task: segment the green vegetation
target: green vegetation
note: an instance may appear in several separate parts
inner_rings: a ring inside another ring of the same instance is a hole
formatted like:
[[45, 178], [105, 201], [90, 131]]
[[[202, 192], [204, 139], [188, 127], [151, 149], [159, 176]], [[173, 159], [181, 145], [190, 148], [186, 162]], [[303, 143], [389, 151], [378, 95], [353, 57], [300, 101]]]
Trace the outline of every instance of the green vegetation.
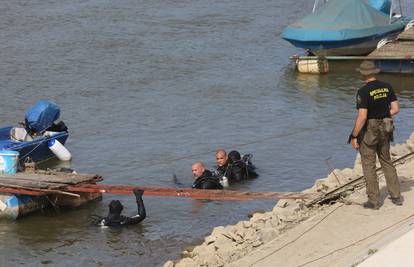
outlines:
[[377, 249], [373, 248], [375, 249], [369, 249], [368, 251], [368, 255], [371, 255], [377, 252], [379, 250]]

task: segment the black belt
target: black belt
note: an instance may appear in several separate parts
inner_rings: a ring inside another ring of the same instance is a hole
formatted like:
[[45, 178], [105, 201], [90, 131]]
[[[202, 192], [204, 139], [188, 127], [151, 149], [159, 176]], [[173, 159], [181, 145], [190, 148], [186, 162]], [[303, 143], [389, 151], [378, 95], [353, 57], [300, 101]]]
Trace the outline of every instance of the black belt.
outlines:
[[389, 117], [385, 117], [381, 118], [368, 118], [368, 120], [374, 120], [381, 121], [386, 118], [391, 118]]

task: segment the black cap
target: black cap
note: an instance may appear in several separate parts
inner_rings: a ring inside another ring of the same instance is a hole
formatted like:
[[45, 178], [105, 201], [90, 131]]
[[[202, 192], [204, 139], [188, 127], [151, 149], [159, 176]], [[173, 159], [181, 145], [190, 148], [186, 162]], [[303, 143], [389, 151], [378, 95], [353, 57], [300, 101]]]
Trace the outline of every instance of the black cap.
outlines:
[[121, 214], [122, 210], [123, 210], [123, 206], [119, 200], [112, 200], [109, 205], [109, 213], [112, 214]]
[[241, 160], [241, 156], [239, 152], [237, 151], [231, 151], [230, 153], [229, 151], [228, 157], [231, 162], [233, 162]]

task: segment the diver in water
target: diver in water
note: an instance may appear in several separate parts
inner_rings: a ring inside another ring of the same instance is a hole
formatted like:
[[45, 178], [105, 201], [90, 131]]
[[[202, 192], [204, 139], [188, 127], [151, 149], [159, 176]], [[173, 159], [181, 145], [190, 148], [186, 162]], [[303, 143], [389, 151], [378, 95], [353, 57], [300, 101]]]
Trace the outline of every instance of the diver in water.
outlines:
[[253, 157], [249, 154], [242, 157], [238, 151], [232, 151], [228, 153], [225, 172], [223, 175], [227, 177], [230, 183], [234, 182], [238, 182], [243, 180], [250, 179], [258, 177], [258, 175], [255, 171], [255, 167], [250, 160]]
[[202, 162], [198, 161], [199, 162], [195, 162], [192, 166], [192, 172], [194, 176], [195, 180], [192, 186], [192, 188], [197, 189], [223, 189], [223, 187], [220, 183], [218, 178], [214, 176], [212, 172], [206, 169], [205, 170], [205, 166]]
[[145, 219], [146, 215], [145, 207], [142, 198], [144, 191], [142, 190], [134, 189], [133, 192], [136, 198], [137, 205], [138, 209], [138, 214], [132, 217], [128, 217], [121, 215], [122, 209], [123, 211], [123, 206], [119, 200], [112, 200], [109, 205], [109, 211], [108, 215], [100, 220], [98, 224], [102, 226], [118, 226], [131, 225], [139, 223]]
[[215, 173], [214, 171], [214, 175], [218, 177], [221, 185], [224, 187], [228, 187], [229, 185], [228, 179], [227, 176], [227, 172], [229, 167], [228, 163], [228, 159], [226, 151], [223, 149], [217, 149], [216, 152], [216, 161], [217, 167]]

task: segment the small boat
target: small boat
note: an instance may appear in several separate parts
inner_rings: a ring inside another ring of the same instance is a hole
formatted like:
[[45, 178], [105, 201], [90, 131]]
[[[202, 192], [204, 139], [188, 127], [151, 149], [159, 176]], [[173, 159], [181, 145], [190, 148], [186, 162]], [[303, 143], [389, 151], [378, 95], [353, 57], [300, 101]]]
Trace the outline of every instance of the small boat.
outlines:
[[[68, 133], [67, 128], [63, 122], [55, 123], [60, 114], [60, 108], [54, 103], [47, 100], [40, 100], [34, 106], [27, 110], [25, 117], [25, 122], [17, 126], [9, 126], [0, 128], [0, 175], [10, 175], [14, 180], [21, 172], [16, 173], [24, 163], [32, 162], [37, 163], [55, 157], [61, 158], [62, 153], [70, 153], [63, 147], [68, 137]], [[0, 192], [0, 217], [3, 217], [15, 219], [24, 215], [41, 209], [50, 205], [50, 201], [47, 196], [40, 195], [38, 196]], [[85, 194], [80, 196], [77, 202], [81, 201], [86, 201], [90, 198], [90, 194]], [[7, 183], [1, 182], [0, 187], [7, 187]], [[59, 143], [59, 150], [55, 149]], [[71, 159], [67, 155], [65, 159]]]
[[362, 0], [330, 0], [317, 10], [318, 0], [316, 0], [313, 11], [313, 13], [286, 27], [282, 33], [282, 38], [293, 44], [294, 46], [304, 48], [310, 54], [320, 56], [339, 56], [343, 55], [350, 56], [366, 55], [373, 51], [381, 39], [395, 37], [402, 31], [410, 20], [399, 14], [395, 14], [393, 8], [396, 6], [388, 0], [370, 0], [367, 4]]
[[[22, 141], [16, 140], [11, 137], [11, 132], [16, 131], [16, 127], [11, 126], [0, 128], [0, 150], [10, 150], [19, 152], [19, 160], [21, 164], [30, 158], [33, 162], [39, 162], [47, 160], [56, 156], [49, 147], [49, 143], [53, 140], [57, 140], [63, 145], [64, 145], [69, 135], [67, 131], [56, 132], [52, 135], [47, 134], [35, 137], [32, 141]], [[21, 127], [17, 127], [17, 128], [21, 129]]]
[[50, 101], [44, 100], [40, 100], [26, 112], [25, 122], [18, 126], [7, 126], [0, 129], [0, 150], [5, 151], [15, 151], [19, 152], [19, 162], [22, 163], [29, 159], [34, 162], [40, 162], [57, 156], [56, 154], [50, 147], [52, 143], [57, 141], [62, 145], [64, 145], [68, 137], [68, 133], [67, 128], [63, 122], [55, 123], [55, 121], [59, 118], [60, 110], [56, 104]]

